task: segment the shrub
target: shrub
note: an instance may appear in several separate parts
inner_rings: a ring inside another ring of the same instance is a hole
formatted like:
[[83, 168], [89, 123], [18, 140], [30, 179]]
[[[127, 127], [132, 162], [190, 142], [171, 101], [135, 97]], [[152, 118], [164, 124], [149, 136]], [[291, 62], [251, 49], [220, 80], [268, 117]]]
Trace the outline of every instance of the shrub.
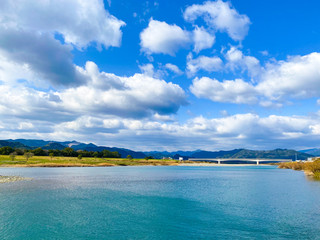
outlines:
[[25, 152], [24, 155], [27, 161], [30, 160], [28, 159], [32, 157], [35, 155], [31, 152]]

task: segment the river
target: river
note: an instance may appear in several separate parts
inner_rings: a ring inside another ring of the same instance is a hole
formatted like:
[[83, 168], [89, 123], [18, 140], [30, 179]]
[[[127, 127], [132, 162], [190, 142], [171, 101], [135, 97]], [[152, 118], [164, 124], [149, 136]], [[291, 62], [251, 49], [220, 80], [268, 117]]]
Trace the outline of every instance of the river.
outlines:
[[33, 178], [33, 180], [0, 184], [0, 239], [126, 239], [320, 239], [320, 182], [308, 180], [303, 172], [280, 169], [272, 166], [214, 167], [169, 166], [148, 166], [144, 167], [74, 168], [0, 168], [0, 175], [16, 175]]

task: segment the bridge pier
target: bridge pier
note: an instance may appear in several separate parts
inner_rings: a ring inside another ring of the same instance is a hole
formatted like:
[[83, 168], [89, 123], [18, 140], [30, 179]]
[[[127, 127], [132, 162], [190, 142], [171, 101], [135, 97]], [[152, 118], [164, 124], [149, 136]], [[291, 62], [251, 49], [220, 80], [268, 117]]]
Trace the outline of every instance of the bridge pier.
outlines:
[[218, 160], [218, 165], [222, 164], [221, 163], [221, 160]]
[[256, 165], [259, 165], [261, 163], [258, 161], [256, 161]]

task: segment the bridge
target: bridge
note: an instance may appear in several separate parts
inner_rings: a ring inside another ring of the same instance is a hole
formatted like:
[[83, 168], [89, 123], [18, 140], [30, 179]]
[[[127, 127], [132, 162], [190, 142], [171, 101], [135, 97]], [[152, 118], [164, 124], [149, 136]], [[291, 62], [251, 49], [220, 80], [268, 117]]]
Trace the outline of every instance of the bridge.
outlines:
[[257, 166], [258, 165], [261, 163], [266, 162], [270, 163], [273, 162], [290, 162], [293, 160], [289, 159], [262, 159], [244, 158], [190, 158], [187, 160], [191, 161], [195, 161], [210, 162], [216, 162], [219, 164], [221, 164], [221, 162], [255, 162]]

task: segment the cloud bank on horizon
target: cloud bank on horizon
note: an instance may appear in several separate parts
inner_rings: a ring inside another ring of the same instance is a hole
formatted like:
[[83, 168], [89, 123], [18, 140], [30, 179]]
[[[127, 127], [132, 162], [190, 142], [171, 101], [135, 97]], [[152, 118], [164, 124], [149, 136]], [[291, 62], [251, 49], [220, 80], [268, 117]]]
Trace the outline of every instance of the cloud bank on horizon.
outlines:
[[[292, 2], [293, 13], [283, 13], [286, 4], [278, 4], [278, 11], [284, 15], [271, 15], [267, 12], [274, 10], [273, 0], [260, 7], [246, 1], [237, 2], [220, 0], [210, 1], [187, 0], [172, 3], [162, 0], [147, 1], [136, 4], [125, 1], [80, 0], [16, 1], [4, 0], [0, 7], [0, 133], [3, 138], [35, 138], [49, 140], [76, 140], [104, 145], [131, 148], [137, 150], [191, 150], [200, 149], [211, 150], [241, 148], [261, 149], [284, 148], [301, 148], [319, 147], [320, 135], [320, 77], [319, 20], [314, 6]], [[309, 17], [296, 19], [292, 14], [299, 10]], [[287, 32], [282, 29], [287, 25]]]

